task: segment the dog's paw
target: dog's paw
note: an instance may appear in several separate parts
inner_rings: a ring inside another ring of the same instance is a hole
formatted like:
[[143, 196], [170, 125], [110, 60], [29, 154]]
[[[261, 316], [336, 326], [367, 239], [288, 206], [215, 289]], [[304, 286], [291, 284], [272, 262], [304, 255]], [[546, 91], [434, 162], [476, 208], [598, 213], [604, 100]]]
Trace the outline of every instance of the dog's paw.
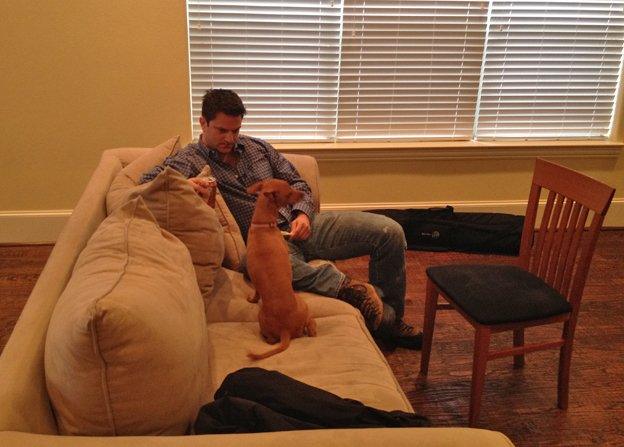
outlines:
[[312, 318], [310, 318], [307, 323], [305, 328], [306, 332], [309, 337], [315, 337], [317, 334], [317, 328], [316, 321]]

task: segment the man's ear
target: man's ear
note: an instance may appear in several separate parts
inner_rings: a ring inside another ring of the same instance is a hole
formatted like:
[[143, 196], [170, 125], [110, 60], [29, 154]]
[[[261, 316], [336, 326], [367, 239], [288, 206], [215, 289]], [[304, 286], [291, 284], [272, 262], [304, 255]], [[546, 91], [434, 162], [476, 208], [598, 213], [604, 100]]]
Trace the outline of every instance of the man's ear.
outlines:
[[256, 195], [259, 193], [263, 186], [264, 181], [260, 181], [253, 184], [246, 189], [246, 191], [248, 194], [252, 194]]

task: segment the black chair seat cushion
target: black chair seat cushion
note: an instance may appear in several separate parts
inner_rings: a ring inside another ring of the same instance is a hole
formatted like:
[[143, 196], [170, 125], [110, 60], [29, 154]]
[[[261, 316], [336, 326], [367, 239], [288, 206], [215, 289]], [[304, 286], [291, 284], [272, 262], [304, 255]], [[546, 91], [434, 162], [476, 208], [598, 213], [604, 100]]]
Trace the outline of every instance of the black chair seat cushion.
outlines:
[[525, 321], [546, 318], [570, 312], [572, 308], [565, 298], [541, 279], [519, 267], [508, 265], [447, 265], [428, 267], [427, 274], [432, 281], [467, 314], [479, 323], [490, 325]]

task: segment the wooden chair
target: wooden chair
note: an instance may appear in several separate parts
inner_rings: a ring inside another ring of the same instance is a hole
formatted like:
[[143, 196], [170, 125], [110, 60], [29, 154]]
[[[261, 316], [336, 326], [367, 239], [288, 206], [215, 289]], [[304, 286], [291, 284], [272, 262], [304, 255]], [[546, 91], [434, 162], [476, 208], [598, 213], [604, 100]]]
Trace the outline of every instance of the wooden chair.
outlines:
[[[451, 265], [428, 267], [427, 272], [426, 296], [420, 376], [427, 376], [437, 309], [456, 309], [475, 329], [472, 381], [468, 424], [473, 427], [479, 415], [487, 361], [506, 356], [514, 356], [514, 367], [523, 367], [524, 354], [538, 350], [559, 348], [558, 407], [565, 410], [568, 405], [569, 373], [574, 333], [584, 286], [597, 238], [614, 193], [614, 189], [582, 174], [541, 159], [537, 159], [523, 229], [518, 265]], [[533, 344], [525, 344], [524, 335], [525, 327], [564, 322], [561, 338]], [[491, 333], [513, 330], [513, 347], [497, 351], [489, 351]], [[549, 191], [539, 229], [535, 233], [535, 223], [542, 189]], [[588, 230], [583, 231], [590, 212], [594, 215]], [[442, 296], [448, 303], [438, 303], [438, 296]]]

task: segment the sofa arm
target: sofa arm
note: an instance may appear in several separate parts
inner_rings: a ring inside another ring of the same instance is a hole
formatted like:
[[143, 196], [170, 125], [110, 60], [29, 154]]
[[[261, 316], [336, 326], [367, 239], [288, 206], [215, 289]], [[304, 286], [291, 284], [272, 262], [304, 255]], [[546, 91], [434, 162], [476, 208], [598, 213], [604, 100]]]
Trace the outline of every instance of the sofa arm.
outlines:
[[42, 433], [54, 433], [57, 429], [48, 399], [44, 376], [44, 351], [45, 339], [50, 318], [57, 301], [71, 276], [75, 261], [92, 234], [106, 215], [104, 199], [110, 183], [121, 167], [118, 159], [104, 155], [62, 232], [17, 322], [0, 358], [0, 430], [18, 430]]
[[459, 445], [463, 447], [513, 447], [512, 442], [502, 433], [488, 430], [465, 428], [373, 428], [369, 429], [343, 429], [292, 431], [283, 432], [165, 437], [148, 436], [144, 437], [77, 437], [40, 435], [12, 432], [0, 432], [0, 445], [7, 447], [15, 447], [29, 445], [44, 445], [48, 447], [165, 447], [204, 447], [208, 446], [231, 447], [293, 447], [341, 446], [376, 447], [382, 445], [397, 447], [407, 446], [430, 447], [455, 447]]
[[301, 176], [311, 188], [312, 196], [317, 212], [320, 210], [320, 195], [319, 174], [319, 170], [317, 162], [315, 158], [308, 155], [287, 153], [283, 153], [284, 157], [293, 164]]

